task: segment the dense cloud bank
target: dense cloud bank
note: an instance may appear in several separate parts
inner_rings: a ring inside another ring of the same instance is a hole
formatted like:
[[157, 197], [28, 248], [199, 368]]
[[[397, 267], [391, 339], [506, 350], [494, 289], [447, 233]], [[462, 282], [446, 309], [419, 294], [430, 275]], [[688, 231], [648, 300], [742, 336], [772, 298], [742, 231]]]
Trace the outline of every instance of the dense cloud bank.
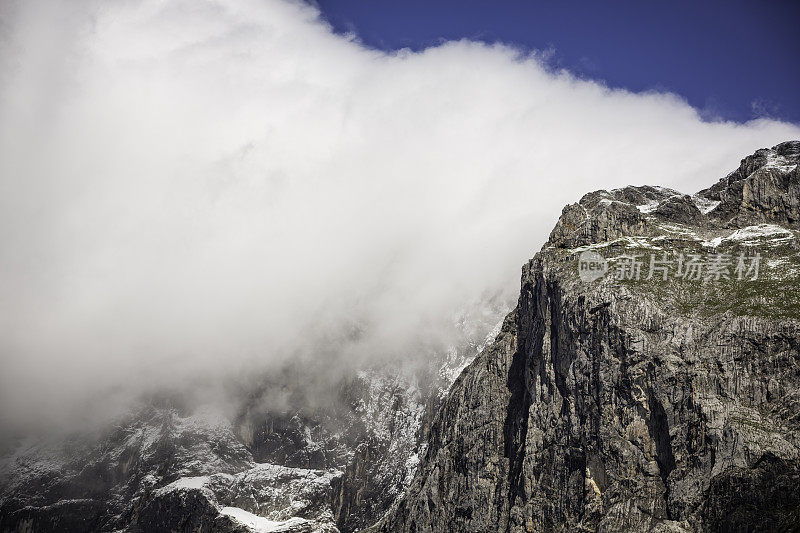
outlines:
[[764, 119], [744, 124], [706, 122], [677, 96], [662, 93], [632, 94], [551, 69], [543, 56], [466, 41], [451, 42], [417, 53], [384, 54], [332, 33], [315, 8], [298, 2], [184, 1], [47, 2], [16, 0], [0, 8], [0, 423], [57, 419], [102, 394], [104, 406], [161, 386], [175, 388], [266, 367], [299, 356], [343, 363], [424, 353], [451, 341], [453, 316], [492, 295], [514, 296], [521, 266], [546, 238], [562, 206], [590, 190], [633, 184], [662, 184], [691, 193], [721, 176], [752, 150], [798, 136], [798, 127]]

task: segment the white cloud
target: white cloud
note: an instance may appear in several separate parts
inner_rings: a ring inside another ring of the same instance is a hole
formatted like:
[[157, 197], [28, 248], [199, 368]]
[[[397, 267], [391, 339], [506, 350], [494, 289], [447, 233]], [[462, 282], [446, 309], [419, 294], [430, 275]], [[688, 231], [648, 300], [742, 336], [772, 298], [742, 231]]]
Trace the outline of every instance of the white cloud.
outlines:
[[755, 149], [800, 136], [797, 126], [764, 120], [744, 124], [703, 122], [696, 111], [672, 94], [631, 94], [550, 70], [537, 59], [507, 48], [460, 41], [415, 53], [384, 54], [332, 33], [314, 8], [291, 1], [6, 2], [0, 13], [0, 284], [0, 403], [4, 419], [59, 414], [67, 406], [105, 391], [130, 392], [202, 376], [219, 375], [311, 351], [327, 358], [357, 325], [363, 333], [346, 347], [346, 353], [397, 355], [448, 340], [442, 317], [492, 291], [516, 292], [520, 267], [544, 242], [562, 207], [590, 190], [633, 184], [659, 184], [691, 192], [710, 184]]

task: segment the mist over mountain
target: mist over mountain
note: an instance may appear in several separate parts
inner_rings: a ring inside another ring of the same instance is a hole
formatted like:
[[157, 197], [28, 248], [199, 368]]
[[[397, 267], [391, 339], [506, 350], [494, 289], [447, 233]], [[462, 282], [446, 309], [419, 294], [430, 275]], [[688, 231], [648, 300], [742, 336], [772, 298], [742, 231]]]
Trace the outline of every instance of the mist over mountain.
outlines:
[[549, 67], [546, 56], [465, 41], [444, 43], [419, 53], [381, 53], [332, 32], [314, 7], [297, 2], [3, 2], [0, 95], [0, 331], [2, 424], [58, 424], [71, 410], [91, 419], [93, 409], [116, 412], [142, 393], [215, 381], [299, 358], [330, 361], [329, 369], [382, 358], [412, 357], [453, 341], [452, 317], [492, 295], [513, 299], [519, 265], [543, 242], [561, 206], [588, 189], [649, 182], [691, 191], [703, 176], [721, 175], [732, 159], [798, 134], [798, 127], [766, 119], [743, 124], [706, 122], [676, 95], [615, 91]]
[[[793, 298], [798, 226], [798, 145], [799, 125], [764, 118], [745, 123], [712, 121], [673, 93], [614, 90], [556, 67], [551, 53], [461, 40], [417, 51], [374, 51], [353, 35], [337, 35], [314, 5], [298, 1], [136, 0], [119, 2], [14, 0], [0, 4], [0, 531], [119, 531], [290, 532], [547, 530], [562, 527], [607, 530], [699, 531], [716, 527], [784, 527], [797, 517], [794, 498], [781, 496], [797, 477], [797, 303]], [[661, 249], [665, 242], [685, 252], [765, 246], [765, 282], [730, 293], [679, 285], [673, 290], [576, 284], [573, 257], [586, 250]], [[769, 511], [757, 525], [737, 505], [746, 499]], [[719, 334], [732, 348], [714, 351]]]
[[[266, 532], [539, 531], [559, 527], [603, 531], [651, 530], [684, 533], [714, 530], [791, 531], [800, 521], [800, 502], [794, 489], [800, 476], [798, 372], [798, 235], [800, 216], [800, 140], [757, 151], [719, 181], [691, 196], [657, 185], [595, 191], [566, 206], [543, 248], [523, 267], [518, 304], [494, 326], [510, 303], [489, 297], [478, 314], [462, 314], [452, 323], [460, 341], [423, 358], [384, 360], [323, 377], [318, 361], [305, 360], [234, 383], [231, 396], [214, 403], [168, 392], [142, 401], [108, 424], [14, 442], [0, 456], [0, 528], [6, 531], [151, 531]], [[585, 277], [586, 256], [614, 267]]]

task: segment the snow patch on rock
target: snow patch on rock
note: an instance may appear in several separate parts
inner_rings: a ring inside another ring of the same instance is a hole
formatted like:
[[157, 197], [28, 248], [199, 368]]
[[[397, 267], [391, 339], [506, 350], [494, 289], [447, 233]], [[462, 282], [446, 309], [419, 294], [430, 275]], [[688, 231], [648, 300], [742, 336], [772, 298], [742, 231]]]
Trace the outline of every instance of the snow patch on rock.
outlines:
[[236, 522], [247, 527], [252, 531], [256, 533], [267, 533], [288, 532], [309, 522], [304, 519], [295, 517], [285, 521], [273, 521], [259, 516], [242, 509], [235, 507], [225, 507], [221, 509], [220, 514], [230, 517]]
[[693, 195], [692, 199], [696, 206], [703, 214], [707, 214], [717, 207], [721, 202], [719, 201], [711, 200], [698, 195]]
[[639, 211], [646, 214], [651, 212], [655, 210], [658, 206], [660, 204], [660, 200], [652, 200], [646, 203], [636, 206]]
[[704, 240], [701, 244], [706, 247], [716, 248], [724, 242], [736, 242], [745, 246], [754, 246], [763, 243], [764, 239], [772, 244], [776, 244], [796, 238], [792, 232], [780, 226], [769, 224], [757, 224], [759, 225], [748, 226], [734, 231], [725, 236], [718, 236], [710, 240]]
[[195, 489], [202, 489], [209, 481], [209, 476], [193, 476], [191, 477], [183, 477], [163, 487], [159, 490], [164, 492], [176, 490]]

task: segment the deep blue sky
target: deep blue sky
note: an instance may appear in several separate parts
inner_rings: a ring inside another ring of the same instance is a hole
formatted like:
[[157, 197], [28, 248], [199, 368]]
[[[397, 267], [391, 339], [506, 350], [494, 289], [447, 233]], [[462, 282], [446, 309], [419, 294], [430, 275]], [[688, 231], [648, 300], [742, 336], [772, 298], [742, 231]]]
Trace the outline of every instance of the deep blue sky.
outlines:
[[610, 86], [638, 91], [650, 89], [669, 90], [682, 96], [707, 117], [742, 121], [766, 115], [800, 124], [800, 1], [788, 0], [744, 1], [739, 0], [689, 1], [638, 0], [586, 1], [555, 0], [317, 0], [324, 14], [337, 32], [355, 32], [366, 45], [385, 50], [408, 48], [419, 50], [446, 40], [466, 38], [488, 42], [503, 42], [527, 49], [555, 49], [554, 65], [567, 68], [582, 77], [603, 80]]

